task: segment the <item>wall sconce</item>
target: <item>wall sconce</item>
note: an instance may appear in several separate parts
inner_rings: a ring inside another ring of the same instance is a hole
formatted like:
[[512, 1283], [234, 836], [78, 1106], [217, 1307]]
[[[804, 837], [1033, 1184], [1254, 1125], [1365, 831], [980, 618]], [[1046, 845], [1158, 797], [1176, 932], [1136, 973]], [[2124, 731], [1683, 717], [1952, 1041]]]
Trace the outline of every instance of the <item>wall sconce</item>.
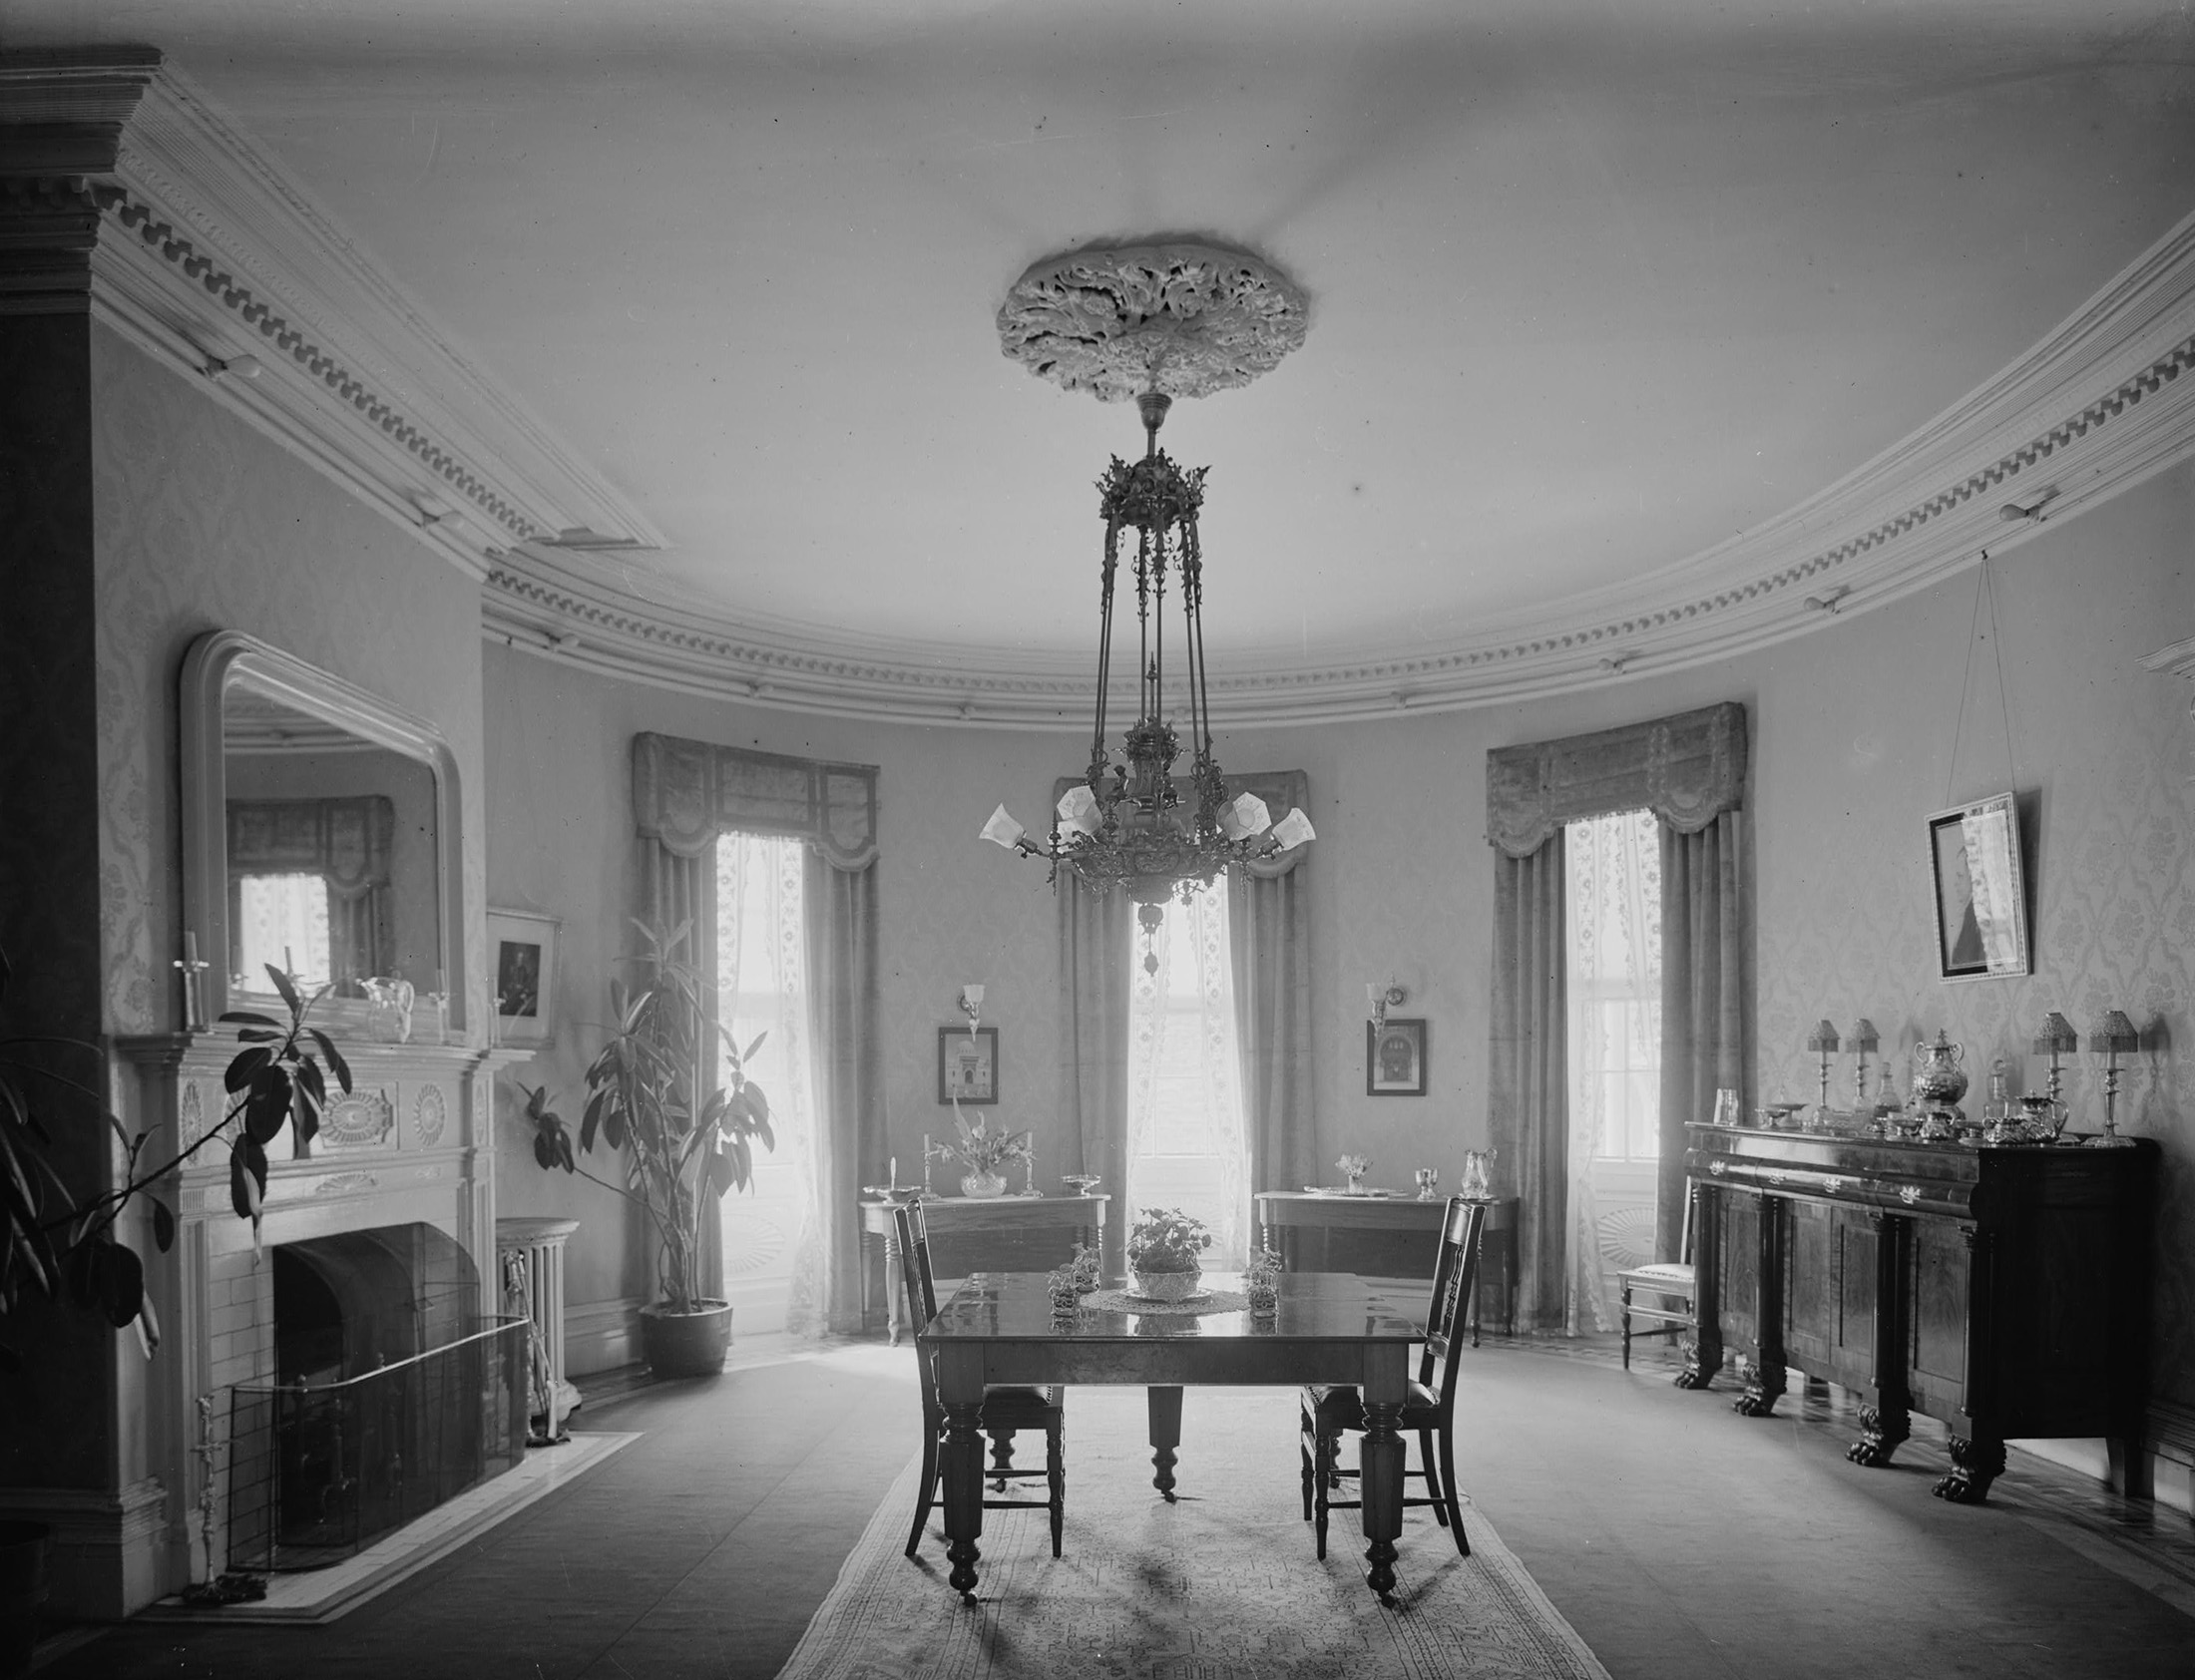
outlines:
[[980, 1020], [980, 1015], [985, 995], [985, 986], [981, 984], [964, 984], [960, 991], [958, 1006], [969, 1022], [972, 1036]]
[[2078, 1033], [2061, 1013], [2053, 1011], [2047, 1014], [2040, 1032], [2032, 1042], [2032, 1051], [2048, 1055], [2047, 1095], [2054, 1104], [2059, 1101], [2061, 1077], [2060, 1057], [2079, 1049]]
[[1832, 1023], [1825, 1019], [1819, 1021], [1806, 1042], [1806, 1050], [1820, 1053], [1820, 1096], [1816, 1112], [1817, 1121], [1825, 1120], [1828, 1112], [1827, 1098], [1830, 1058], [1840, 1048], [1839, 1036]]
[[1867, 1102], [1868, 1055], [1879, 1049], [1879, 1034], [1873, 1023], [1866, 1018], [1859, 1018], [1847, 1036], [1849, 1047], [1855, 1053], [1855, 1080], [1856, 1108], [1865, 1110]]
[[2104, 1136], [2090, 1140], [2090, 1146], [2111, 1147], [2131, 1147], [2134, 1140], [2120, 1137], [2115, 1132], [2115, 1100], [2118, 1088], [2118, 1056], [2139, 1049], [2139, 1033], [2127, 1016], [2117, 1010], [2109, 1010], [2097, 1023], [2089, 1038], [2088, 1050], [2105, 1056], [2106, 1127]]
[[1384, 987], [1375, 982], [1366, 985], [1369, 1018], [1375, 1029], [1384, 1028], [1388, 1008], [1402, 1006], [1407, 1000], [1407, 990], [1391, 979]]

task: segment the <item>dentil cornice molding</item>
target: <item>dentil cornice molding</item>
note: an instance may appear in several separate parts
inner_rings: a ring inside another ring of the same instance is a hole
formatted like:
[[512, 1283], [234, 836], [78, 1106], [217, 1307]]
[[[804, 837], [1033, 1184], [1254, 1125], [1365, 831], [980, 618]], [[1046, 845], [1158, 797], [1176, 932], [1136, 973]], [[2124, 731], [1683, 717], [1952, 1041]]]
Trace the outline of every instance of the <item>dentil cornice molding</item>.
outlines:
[[99, 215], [88, 300], [92, 313], [383, 512], [477, 579], [505, 548], [581, 528], [625, 547], [660, 548], [660, 535], [458, 347], [299, 187], [156, 49], [124, 48], [91, 53], [25, 52], [0, 57], [0, 122], [10, 175], [92, 206]]
[[[1081, 656], [1018, 662], [995, 648], [881, 643], [822, 627], [733, 617], [667, 594], [601, 551], [661, 548], [660, 534], [464, 353], [299, 188], [155, 50], [0, 54], [0, 214], [66, 256], [91, 243], [88, 309], [482, 581], [484, 634], [604, 673], [716, 696], [846, 716], [1049, 729], [1086, 726], [1091, 667]], [[1809, 631], [1840, 612], [1888, 604], [2195, 454], [2195, 216], [2190, 216], [2005, 371], [1852, 474], [1779, 517], [1693, 558], [1437, 648], [1378, 649], [1318, 664], [1237, 660], [1213, 668], [1212, 715], [1226, 724], [1313, 722], [1472, 706], [1564, 691], [1717, 660]], [[0, 291], [0, 308], [55, 308], [60, 293], [42, 273]]]

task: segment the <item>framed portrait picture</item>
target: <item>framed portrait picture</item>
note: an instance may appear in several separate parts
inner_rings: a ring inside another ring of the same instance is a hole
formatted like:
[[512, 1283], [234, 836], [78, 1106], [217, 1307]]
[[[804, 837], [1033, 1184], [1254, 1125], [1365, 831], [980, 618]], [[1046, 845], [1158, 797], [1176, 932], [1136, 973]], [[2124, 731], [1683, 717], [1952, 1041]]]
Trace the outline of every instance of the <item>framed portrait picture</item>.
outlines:
[[2015, 798], [2008, 792], [1931, 816], [1928, 823], [1941, 976], [1947, 980], [2027, 975], [2031, 967], [2027, 901]]
[[491, 908], [488, 912], [489, 966], [500, 1045], [543, 1046], [552, 1043], [559, 919], [535, 913]]
[[998, 1102], [997, 1028], [950, 1027], [938, 1029], [938, 1101], [968, 1104], [994, 1103]]
[[1420, 1096], [1426, 1093], [1427, 1021], [1423, 1018], [1407, 1019], [1391, 1017], [1382, 1024], [1366, 1022], [1367, 1044], [1366, 1090], [1369, 1095]]

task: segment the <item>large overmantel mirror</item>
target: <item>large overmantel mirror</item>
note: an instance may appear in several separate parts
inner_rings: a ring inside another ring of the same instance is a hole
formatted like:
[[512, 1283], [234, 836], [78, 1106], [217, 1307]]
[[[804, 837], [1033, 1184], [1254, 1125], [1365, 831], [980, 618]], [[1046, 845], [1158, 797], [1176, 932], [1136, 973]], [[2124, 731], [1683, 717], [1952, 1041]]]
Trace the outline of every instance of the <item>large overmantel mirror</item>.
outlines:
[[316, 1016], [327, 1024], [360, 1028], [368, 1017], [368, 981], [402, 981], [418, 994], [445, 993], [452, 1035], [464, 1028], [462, 871], [456, 762], [439, 729], [366, 690], [238, 631], [215, 631], [193, 643], [180, 678], [186, 927], [205, 963], [206, 1007], [210, 1019], [232, 1007], [266, 1009], [277, 1002], [265, 970], [270, 963], [330, 992]]

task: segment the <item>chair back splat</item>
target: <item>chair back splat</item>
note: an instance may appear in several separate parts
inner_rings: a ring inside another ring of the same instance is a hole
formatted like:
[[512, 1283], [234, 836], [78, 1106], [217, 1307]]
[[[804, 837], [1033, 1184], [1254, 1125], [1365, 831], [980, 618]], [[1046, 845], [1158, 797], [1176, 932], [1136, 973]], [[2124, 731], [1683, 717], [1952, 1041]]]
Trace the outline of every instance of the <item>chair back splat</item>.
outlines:
[[[1474, 1293], [1487, 1204], [1457, 1196], [1449, 1200], [1444, 1211], [1427, 1328], [1413, 1392], [1400, 1411], [1399, 1429], [1418, 1441], [1419, 1469], [1404, 1469], [1405, 1479], [1422, 1479], [1424, 1495], [1404, 1494], [1403, 1506], [1431, 1506], [1438, 1522], [1451, 1528], [1460, 1553], [1469, 1555], [1455, 1466], [1455, 1407], [1468, 1309]], [[1361, 1500], [1333, 1498], [1334, 1489], [1358, 1473], [1342, 1465], [1338, 1449], [1345, 1434], [1367, 1428], [1361, 1393], [1355, 1385], [1315, 1385], [1302, 1392], [1299, 1455], [1305, 1519], [1313, 1522], [1318, 1557], [1325, 1557], [1329, 1510], [1359, 1507]]]
[[[992, 1494], [983, 1498], [984, 1509], [1044, 1508], [1049, 1511], [1053, 1555], [1062, 1555], [1065, 1487], [1064, 1437], [1064, 1389], [990, 1384], [986, 1389], [979, 1426], [992, 1442], [992, 1462], [986, 1478]], [[914, 1327], [923, 1427], [923, 1455], [916, 1509], [905, 1550], [908, 1556], [917, 1556], [930, 1513], [938, 1498], [945, 1417], [936, 1377], [935, 1356], [922, 1337], [938, 1311], [925, 1217], [918, 1201], [894, 1207], [893, 1216], [910, 1322]], [[1017, 1468], [1012, 1461], [1017, 1432], [1042, 1433], [1047, 1446], [1044, 1468]], [[1042, 1479], [1046, 1492], [1043, 1498], [1003, 1498], [1014, 1483]]]

